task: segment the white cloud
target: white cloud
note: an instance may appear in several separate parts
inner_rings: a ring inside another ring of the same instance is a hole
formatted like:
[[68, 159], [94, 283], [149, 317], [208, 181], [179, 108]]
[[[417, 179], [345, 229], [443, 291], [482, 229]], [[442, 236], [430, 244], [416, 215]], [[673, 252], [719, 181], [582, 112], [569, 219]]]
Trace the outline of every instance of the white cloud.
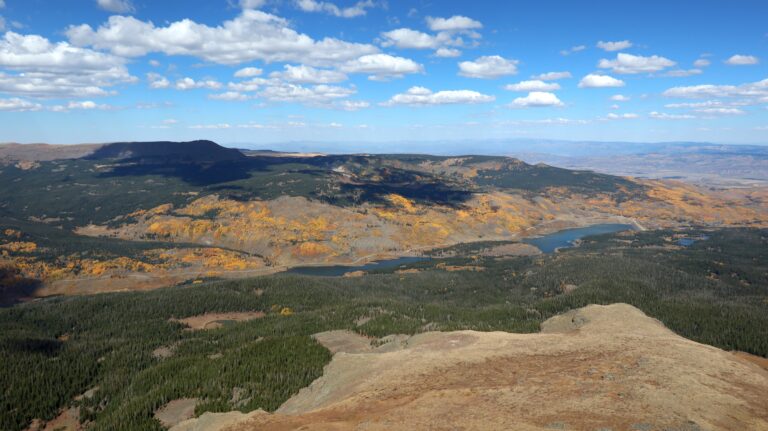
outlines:
[[147, 79], [149, 83], [150, 88], [157, 89], [162, 89], [170, 87], [170, 81], [166, 78], [156, 73], [151, 72], [147, 74]]
[[204, 124], [192, 125], [188, 127], [191, 129], [229, 129], [233, 127], [230, 124], [226, 123], [221, 123], [219, 124]]
[[753, 103], [764, 103], [768, 102], [768, 78], [760, 81], [738, 85], [714, 85], [708, 84], [702, 85], [675, 87], [671, 88], [661, 93], [667, 97], [698, 99], [707, 98], [711, 99], [724, 98], [733, 98], [740, 97]]
[[336, 5], [330, 2], [311, 0], [296, 0], [296, 5], [302, 10], [306, 12], [320, 12], [329, 14], [337, 17], [350, 18], [366, 15], [367, 9], [375, 7], [375, 3], [371, 0], [360, 1], [352, 6], [344, 8], [340, 8]]
[[665, 120], [682, 120], [695, 119], [696, 117], [692, 115], [688, 114], [673, 114], [663, 113], [654, 111], [649, 113], [649, 117], [654, 119]]
[[732, 56], [724, 62], [727, 64], [732, 65], [754, 65], [759, 64], [759, 60], [757, 57], [750, 55], [741, 55], [737, 54]]
[[290, 102], [329, 107], [328, 105], [335, 100], [346, 98], [356, 93], [356, 89], [337, 86], [333, 86], [322, 84], [307, 87], [288, 83], [275, 83], [264, 88], [257, 93], [259, 97], [269, 101], [278, 102]]
[[608, 75], [592, 74], [588, 74], [582, 78], [578, 86], [580, 88], [603, 88], [622, 87], [625, 85], [624, 81], [615, 78]]
[[178, 90], [203, 89], [211, 89], [213, 90], [221, 88], [222, 84], [214, 80], [205, 80], [197, 81], [188, 77], [186, 77], [181, 79], [177, 80], [174, 87]]
[[163, 124], [170, 125], [177, 124], [179, 121], [175, 119], [170, 118], [162, 121]]
[[45, 98], [64, 97], [86, 97], [103, 96], [111, 93], [104, 88], [124, 83], [133, 83], [137, 79], [129, 74], [123, 59], [111, 55], [73, 46], [65, 42], [52, 43], [46, 38], [36, 35], [23, 35], [8, 31], [0, 40], [0, 68], [14, 73], [0, 72], [0, 92], [11, 94]]
[[435, 92], [423, 87], [412, 87], [404, 93], [397, 94], [388, 101], [382, 104], [385, 106], [404, 105], [414, 105], [419, 106], [453, 104], [467, 104], [486, 103], [494, 101], [496, 97], [469, 90], [447, 90]]
[[438, 47], [442, 42], [438, 39], [440, 37], [407, 28], [401, 28], [382, 33], [384, 39], [383, 46], [395, 46], [399, 48], [410, 49], [432, 49]]
[[449, 48], [444, 48], [444, 47], [436, 50], [434, 55], [437, 57], [446, 58], [451, 58], [458, 57], [461, 55], [461, 51], [457, 49]]
[[666, 71], [662, 76], [669, 77], [687, 77], [701, 74], [703, 73], [702, 69], [695, 68], [686, 70], [681, 69]]
[[709, 108], [697, 109], [694, 111], [701, 113], [711, 115], [742, 115], [746, 112], [737, 108], [727, 108], [723, 107], [721, 108]]
[[102, 109], [104, 110], [112, 108], [108, 105], [104, 104], [97, 104], [92, 101], [87, 100], [85, 101], [72, 101], [67, 104], [67, 109], [76, 109], [87, 110]]
[[308, 84], [324, 84], [341, 82], [347, 80], [347, 75], [339, 71], [318, 69], [308, 66], [302, 65], [296, 66], [288, 65], [284, 65], [284, 71], [280, 72], [274, 72], [270, 74], [271, 78], [279, 79], [284, 81]]
[[622, 114], [608, 113], [605, 118], [611, 120], [632, 119], [636, 119], [640, 116], [634, 113], [628, 113]]
[[708, 60], [703, 58], [699, 58], [701, 59], [698, 59], [693, 63], [694, 67], [699, 68], [706, 67], [710, 65], [712, 63]]
[[516, 107], [542, 107], [563, 106], [563, 104], [554, 93], [537, 91], [533, 91], [526, 96], [517, 98], [512, 102], [511, 106]]
[[158, 67], [162, 64], [158, 61], [153, 59], [154, 60], [149, 60], [149, 62], [150, 66], [154, 67]]
[[623, 53], [618, 53], [615, 60], [601, 59], [598, 64], [598, 68], [612, 69], [613, 73], [626, 74], [650, 73], [659, 71], [675, 65], [675, 62], [666, 58], [655, 55], [649, 57], [639, 56]]
[[571, 73], [567, 71], [563, 71], [561, 72], [549, 72], [533, 76], [531, 77], [534, 79], [545, 81], [557, 80], [564, 79], [572, 77]]
[[43, 109], [43, 107], [41, 104], [32, 102], [24, 99], [16, 98], [10, 98], [6, 99], [0, 99], [0, 111], [24, 112], [27, 111], [37, 111]]
[[72, 43], [79, 46], [90, 46], [100, 49], [110, 50], [113, 54], [126, 57], [139, 57], [151, 52], [160, 52], [169, 55], [180, 55], [193, 56], [210, 62], [222, 64], [237, 64], [258, 60], [266, 62], [288, 62], [293, 61], [315, 66], [332, 65], [379, 51], [374, 45], [347, 42], [333, 38], [315, 40], [290, 28], [287, 20], [258, 10], [245, 9], [238, 17], [213, 27], [187, 19], [173, 22], [164, 27], [156, 27], [153, 23], [141, 21], [129, 16], [111, 16], [107, 22], [95, 29], [86, 24], [68, 27], [66, 34]]
[[114, 108], [110, 105], [104, 104], [98, 104], [94, 102], [89, 100], [84, 101], [71, 101], [66, 105], [56, 105], [48, 107], [49, 110], [55, 112], [68, 112], [74, 110], [109, 110]]
[[630, 100], [630, 98], [624, 95], [620, 94], [618, 94], [611, 96], [611, 100], [619, 102], [625, 102]]
[[370, 103], [366, 101], [358, 101], [342, 100], [334, 105], [334, 107], [347, 111], [356, 111], [370, 107]]
[[338, 67], [342, 72], [351, 73], [361, 73], [370, 75], [370, 79], [379, 80], [402, 77], [406, 74], [419, 73], [423, 72], [423, 66], [407, 58], [393, 56], [386, 54], [373, 54], [362, 56], [356, 59], [348, 61]]
[[240, 0], [239, 4], [241, 8], [246, 9], [258, 9], [265, 5], [266, 4], [266, 0]]
[[464, 16], [456, 15], [449, 18], [441, 18], [427, 17], [426, 20], [428, 27], [433, 31], [447, 31], [451, 32], [460, 31], [473, 30], [482, 28], [484, 26], [480, 22]]
[[208, 95], [208, 98], [213, 100], [230, 101], [244, 101], [250, 99], [251, 97], [245, 94], [239, 92], [233, 91], [229, 91], [221, 93], [213, 94]]
[[130, 0], [97, 0], [98, 7], [104, 10], [115, 13], [131, 13], [135, 12], [135, 8], [133, 4]]
[[567, 56], [571, 54], [583, 51], [587, 48], [585, 45], [579, 45], [563, 50], [560, 51], [560, 55]]
[[258, 76], [262, 74], [263, 70], [259, 68], [253, 67], [246, 67], [236, 71], [234, 74], [235, 77], [244, 78]]
[[503, 76], [516, 74], [518, 61], [507, 59], [497, 55], [480, 57], [473, 61], [465, 61], [459, 63], [460, 75], [466, 77], [488, 79], [497, 78]]
[[624, 40], [620, 41], [600, 41], [595, 45], [599, 48], [609, 52], [622, 50], [627, 49], [633, 46], [632, 42], [628, 40]]
[[510, 84], [503, 87], [507, 90], [512, 91], [528, 92], [533, 91], [541, 91], [546, 92], [558, 90], [560, 89], [560, 85], [556, 83], [551, 83], [545, 82], [541, 80], [527, 80], [514, 84]]

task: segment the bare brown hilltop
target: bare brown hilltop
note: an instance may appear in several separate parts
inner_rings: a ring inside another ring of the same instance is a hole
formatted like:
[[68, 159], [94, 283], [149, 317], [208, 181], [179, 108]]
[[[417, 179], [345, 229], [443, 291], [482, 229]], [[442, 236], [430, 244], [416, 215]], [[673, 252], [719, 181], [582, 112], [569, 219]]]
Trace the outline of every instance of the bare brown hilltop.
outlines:
[[[361, 348], [358, 342], [339, 343], [338, 337], [318, 336], [319, 341], [334, 339], [336, 353], [323, 376], [282, 405], [274, 415], [264, 412], [206, 414], [173, 427], [172, 431], [329, 430], [661, 430], [768, 430], [768, 371], [764, 364], [680, 337], [634, 307], [624, 304], [605, 306], [592, 305], [545, 321], [540, 334], [485, 333], [472, 331], [423, 333], [412, 337], [397, 337], [379, 348]], [[353, 346], [348, 354], [341, 345]]]

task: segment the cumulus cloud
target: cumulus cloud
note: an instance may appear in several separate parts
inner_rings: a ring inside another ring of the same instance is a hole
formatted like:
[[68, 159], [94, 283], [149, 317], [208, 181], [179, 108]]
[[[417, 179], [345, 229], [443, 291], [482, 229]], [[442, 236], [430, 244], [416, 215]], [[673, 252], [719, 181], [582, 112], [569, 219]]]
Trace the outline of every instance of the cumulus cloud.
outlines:
[[356, 111], [370, 107], [370, 103], [366, 101], [359, 101], [343, 100], [336, 103], [332, 106], [347, 111]]
[[611, 96], [611, 100], [619, 102], [625, 102], [630, 100], [630, 98], [624, 95], [620, 94], [618, 94]]
[[759, 60], [757, 57], [750, 55], [742, 55], [738, 54], [732, 56], [724, 62], [729, 65], [754, 65], [759, 64]]
[[504, 88], [510, 91], [518, 91], [522, 92], [539, 91], [548, 92], [558, 90], [560, 89], [560, 85], [556, 83], [545, 82], [541, 80], [529, 80], [525, 81], [522, 81], [518, 83], [506, 85]]
[[632, 113], [619, 114], [613, 113], [608, 113], [605, 118], [611, 120], [630, 119], [634, 119], [639, 118], [639, 115]]
[[744, 106], [754, 104], [746, 100], [732, 101], [725, 102], [718, 100], [707, 100], [709, 101], [697, 102], [671, 103], [664, 106], [667, 108], [678, 109], [682, 108], [693, 109], [702, 109], [706, 108]]
[[129, 74], [123, 59], [111, 55], [73, 46], [66, 42], [53, 43], [43, 37], [36, 35], [23, 35], [8, 31], [0, 40], [0, 67], [12, 73], [0, 72], [0, 92], [11, 94], [45, 98], [66, 97], [85, 97], [104, 96], [111, 93], [106, 88], [122, 83], [134, 83], [137, 79]]
[[578, 86], [580, 88], [603, 88], [622, 87], [625, 85], [624, 81], [615, 78], [608, 75], [592, 74], [588, 74], [582, 78]]
[[[435, 48], [446, 41], [441, 41], [439, 36], [435, 36], [415, 30], [407, 28], [399, 28], [381, 34], [384, 39], [383, 46], [395, 46], [399, 48], [412, 49], [431, 49]], [[446, 35], [446, 33], [441, 34]]]
[[212, 100], [231, 101], [243, 101], [247, 100], [251, 98], [250, 96], [239, 92], [233, 91], [222, 92], [224, 93], [211, 94], [207, 97]]
[[246, 67], [236, 71], [234, 74], [235, 77], [242, 78], [252, 77], [261, 75], [264, 71], [262, 69], [254, 67]]
[[197, 81], [189, 77], [185, 77], [176, 81], [174, 87], [178, 90], [205, 89], [210, 89], [214, 90], [222, 88], [222, 84], [217, 81], [213, 80], [203, 80]]
[[609, 52], [622, 50], [627, 49], [633, 46], [632, 42], [628, 40], [624, 40], [620, 41], [600, 41], [595, 45], [599, 48]]
[[135, 12], [135, 8], [133, 4], [130, 0], [97, 0], [98, 7], [109, 12], [118, 13], [131, 13]]
[[675, 65], [675, 62], [666, 58], [655, 55], [649, 57], [639, 56], [623, 53], [618, 53], [615, 60], [601, 59], [598, 64], [598, 68], [611, 69], [614, 73], [625, 74], [650, 73], [659, 71]]
[[721, 107], [722, 108], [708, 108], [696, 109], [695, 112], [711, 115], [742, 115], [746, 113], [742, 109]]
[[662, 76], [669, 77], [687, 77], [701, 74], [703, 73], [702, 69], [695, 68], [686, 70], [681, 69], [666, 71]]
[[517, 98], [512, 102], [511, 106], [516, 107], [544, 107], [563, 106], [563, 104], [554, 93], [538, 91], [533, 91], [526, 96]]
[[354, 60], [350, 60], [339, 66], [339, 70], [346, 73], [361, 73], [370, 75], [370, 79], [377, 80], [382, 80], [401, 77], [407, 74], [420, 73], [424, 71], [423, 66], [407, 58], [393, 56], [386, 54], [371, 54], [362, 56]]
[[149, 83], [150, 88], [157, 89], [162, 89], [170, 87], [170, 81], [162, 75], [155, 73], [151, 72], [147, 74], [147, 79]]
[[513, 75], [517, 73], [517, 60], [506, 59], [497, 55], [480, 57], [473, 61], [465, 61], [459, 63], [459, 74], [466, 77], [488, 79], [492, 79], [508, 75]]
[[571, 73], [567, 71], [563, 71], [561, 72], [549, 72], [537, 75], [532, 76], [532, 78], [537, 80], [548, 81], [564, 79], [572, 77]]
[[587, 48], [585, 45], [579, 45], [563, 50], [559, 51], [561, 55], [566, 56], [571, 55], [571, 54], [583, 51]]
[[404, 93], [397, 94], [388, 101], [382, 104], [385, 106], [404, 105], [426, 106], [431, 105], [460, 104], [469, 104], [486, 103], [494, 101], [496, 97], [469, 90], [447, 90], [434, 92], [424, 87], [412, 87]]
[[189, 19], [173, 22], [163, 27], [157, 27], [153, 23], [141, 21], [129, 16], [111, 16], [107, 22], [95, 29], [88, 25], [71, 26], [65, 31], [71, 43], [77, 46], [108, 50], [116, 55], [126, 57], [139, 57], [151, 52], [158, 52], [170, 55], [185, 55], [220, 64], [238, 64], [258, 60], [266, 62], [298, 62], [315, 66], [332, 65], [379, 51], [374, 45], [347, 42], [333, 38], [315, 40], [290, 28], [286, 19], [257, 10], [246, 9], [238, 16], [215, 27], [197, 23]]
[[239, 4], [240, 4], [241, 8], [246, 9], [256, 9], [260, 8], [266, 4], [266, 0], [240, 0]]
[[6, 99], [0, 99], [0, 111], [22, 112], [29, 111], [37, 111], [43, 109], [43, 105], [23, 99], [19, 98], [10, 98]]
[[55, 112], [68, 112], [74, 110], [109, 110], [114, 108], [110, 105], [104, 104], [98, 104], [94, 102], [89, 100], [83, 101], [71, 101], [66, 105], [56, 105], [48, 107], [49, 110]]
[[435, 55], [436, 57], [447, 58], [451, 58], [458, 57], [461, 55], [461, 51], [457, 49], [451, 48], [446, 48], [442, 47], [444, 48], [440, 48], [435, 51]]
[[265, 87], [256, 94], [261, 98], [273, 102], [289, 102], [320, 106], [326, 106], [338, 99], [346, 98], [356, 93], [356, 89], [338, 86], [324, 85], [304, 86], [287, 83], [275, 83]]
[[693, 115], [687, 114], [672, 114], [654, 111], [647, 114], [650, 118], [662, 120], [684, 120], [693, 119], [697, 118]]
[[710, 84], [689, 86], [674, 87], [667, 90], [662, 93], [666, 97], [698, 99], [706, 98], [711, 99], [740, 97], [752, 103], [768, 103], [768, 78], [761, 81], [736, 85], [714, 85]]
[[701, 68], [709, 66], [712, 63], [708, 60], [703, 58], [699, 58], [701, 59], [698, 59], [693, 63], [694, 67], [699, 68]]
[[426, 20], [429, 29], [433, 31], [447, 31], [452, 32], [459, 31], [474, 30], [482, 28], [484, 26], [480, 22], [464, 16], [456, 15], [449, 18], [431, 17], [427, 17]]
[[347, 80], [347, 75], [339, 71], [331, 70], [318, 69], [308, 66], [302, 65], [296, 66], [288, 65], [284, 65], [284, 71], [271, 73], [270, 77], [290, 82], [309, 84], [324, 84], [341, 82]]
[[371, 0], [359, 1], [355, 5], [345, 8], [341, 8], [331, 2], [311, 0], [296, 0], [296, 5], [302, 10], [306, 12], [319, 12], [329, 14], [337, 17], [350, 18], [366, 15], [367, 9], [375, 7], [376, 4]]
[[192, 125], [188, 127], [191, 129], [228, 129], [232, 128], [231, 124], [225, 123], [220, 123], [218, 124], [202, 124]]

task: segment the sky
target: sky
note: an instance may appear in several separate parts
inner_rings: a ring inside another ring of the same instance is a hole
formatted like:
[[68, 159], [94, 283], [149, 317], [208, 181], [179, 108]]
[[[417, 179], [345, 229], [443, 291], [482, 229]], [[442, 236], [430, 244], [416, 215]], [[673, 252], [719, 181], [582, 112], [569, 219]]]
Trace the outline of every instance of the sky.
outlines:
[[0, 0], [0, 142], [37, 142], [60, 143], [209, 139], [222, 143], [289, 149], [294, 142], [352, 143], [364, 151], [369, 143], [409, 141], [417, 152], [419, 142], [542, 139], [650, 142], [679, 141], [768, 144], [768, 4], [765, 0], [587, 1], [565, 0], [512, 1], [276, 0]]

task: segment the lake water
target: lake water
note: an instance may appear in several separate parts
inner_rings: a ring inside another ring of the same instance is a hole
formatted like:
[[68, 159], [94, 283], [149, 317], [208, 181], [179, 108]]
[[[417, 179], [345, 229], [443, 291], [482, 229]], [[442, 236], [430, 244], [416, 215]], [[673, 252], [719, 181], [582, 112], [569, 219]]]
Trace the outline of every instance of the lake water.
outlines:
[[401, 257], [399, 258], [389, 259], [370, 262], [364, 265], [352, 266], [337, 265], [329, 266], [314, 266], [294, 267], [285, 272], [295, 274], [319, 276], [341, 276], [348, 272], [357, 271], [368, 271], [386, 269], [393, 269], [405, 264], [409, 264], [424, 261], [430, 259], [425, 257]]
[[702, 236], [695, 237], [691, 237], [681, 238], [677, 240], [677, 244], [681, 246], [688, 247], [694, 244], [695, 242], [709, 239], [710, 238], [706, 235], [700, 235]]
[[[599, 224], [582, 228], [569, 229], [556, 232], [535, 238], [525, 239], [523, 242], [536, 246], [545, 253], [553, 253], [555, 249], [572, 246], [575, 240], [591, 235], [610, 233], [635, 229], [631, 224]], [[340, 265], [322, 266], [303, 266], [291, 268], [285, 271], [285, 273], [316, 276], [341, 276], [348, 272], [359, 271], [369, 272], [374, 270], [393, 269], [403, 265], [429, 260], [429, 257], [402, 257], [398, 258], [374, 261], [363, 265], [351, 266]]]
[[599, 224], [586, 227], [563, 230], [559, 231], [539, 237], [526, 239], [522, 241], [535, 246], [545, 253], [553, 253], [557, 248], [572, 247], [575, 241], [587, 236], [594, 235], [612, 233], [634, 229], [634, 225], [624, 224]]

